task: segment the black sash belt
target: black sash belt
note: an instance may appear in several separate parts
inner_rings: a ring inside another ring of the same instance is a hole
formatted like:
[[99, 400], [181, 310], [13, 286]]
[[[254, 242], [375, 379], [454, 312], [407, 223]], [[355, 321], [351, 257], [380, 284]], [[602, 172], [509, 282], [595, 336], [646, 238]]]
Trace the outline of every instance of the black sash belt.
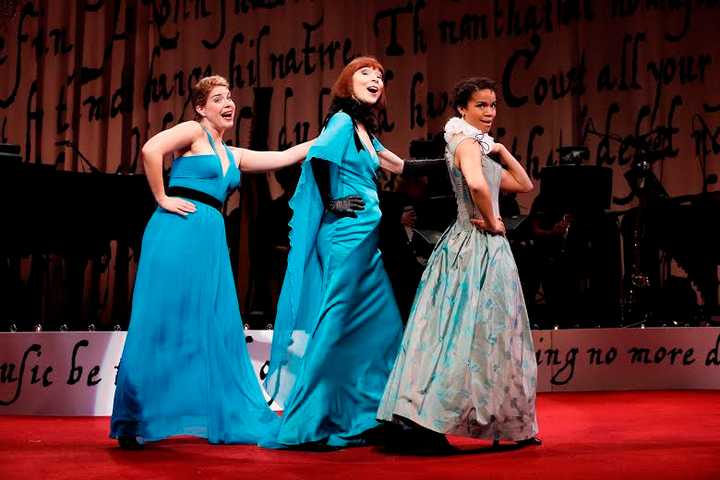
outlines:
[[189, 188], [178, 186], [171, 186], [166, 191], [167, 196], [177, 196], [200, 202], [212, 207], [219, 211], [222, 214], [223, 203], [216, 198], [204, 192]]

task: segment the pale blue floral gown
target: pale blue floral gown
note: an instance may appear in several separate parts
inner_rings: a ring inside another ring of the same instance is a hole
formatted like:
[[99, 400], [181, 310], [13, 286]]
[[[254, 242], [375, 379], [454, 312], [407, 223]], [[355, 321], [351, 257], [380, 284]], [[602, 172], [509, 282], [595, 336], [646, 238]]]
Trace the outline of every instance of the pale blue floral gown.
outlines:
[[[478, 132], [458, 118], [464, 125], [460, 132], [450, 137], [446, 152], [446, 159], [457, 201], [458, 219], [444, 234], [432, 254], [420, 283], [400, 351], [387, 385], [378, 412], [378, 419], [391, 421], [401, 416], [436, 432], [486, 439], [524, 440], [535, 436], [538, 430], [535, 411], [536, 363], [528, 317], [515, 262], [507, 238], [479, 231], [470, 222], [470, 218], [482, 218], [471, 198], [468, 186], [454, 159], [455, 149], [462, 141], [479, 141]], [[492, 193], [494, 213], [499, 216], [498, 197], [502, 167], [486, 156], [482, 156], [482, 169]]]

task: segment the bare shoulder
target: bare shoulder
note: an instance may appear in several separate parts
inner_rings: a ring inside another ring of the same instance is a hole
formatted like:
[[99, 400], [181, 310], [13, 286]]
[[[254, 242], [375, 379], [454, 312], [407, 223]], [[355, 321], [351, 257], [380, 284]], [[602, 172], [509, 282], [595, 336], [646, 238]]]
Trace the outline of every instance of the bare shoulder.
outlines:
[[460, 142], [456, 148], [456, 154], [466, 155], [469, 154], [475, 154], [481, 151], [479, 143], [471, 137], [465, 137], [459, 140]]
[[194, 137], [198, 137], [202, 135], [204, 131], [202, 127], [198, 122], [193, 120], [182, 122], [171, 128], [177, 131], [186, 135], [190, 135]]
[[163, 149], [167, 152], [174, 151], [178, 157], [189, 153], [198, 153], [207, 150], [207, 146], [203, 144], [208, 141], [204, 138], [204, 131], [201, 125], [195, 121], [186, 121], [178, 124], [163, 132]]
[[455, 163], [459, 168], [463, 162], [467, 162], [476, 159], [480, 159], [482, 152], [479, 143], [470, 137], [466, 137], [459, 140], [460, 142], [457, 146], [455, 152]]

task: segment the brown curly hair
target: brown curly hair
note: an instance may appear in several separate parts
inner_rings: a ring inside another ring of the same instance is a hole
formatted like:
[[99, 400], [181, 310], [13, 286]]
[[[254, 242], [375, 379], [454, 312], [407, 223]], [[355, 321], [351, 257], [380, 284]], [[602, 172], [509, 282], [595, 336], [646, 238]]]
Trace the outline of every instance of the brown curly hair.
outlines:
[[194, 120], [198, 121], [202, 119], [196, 108], [205, 106], [209, 95], [213, 88], [217, 86], [223, 86], [229, 88], [229, 82], [223, 77], [219, 75], [211, 75], [213, 76], [202, 77], [192, 88], [191, 93], [191, 97], [194, 113]]

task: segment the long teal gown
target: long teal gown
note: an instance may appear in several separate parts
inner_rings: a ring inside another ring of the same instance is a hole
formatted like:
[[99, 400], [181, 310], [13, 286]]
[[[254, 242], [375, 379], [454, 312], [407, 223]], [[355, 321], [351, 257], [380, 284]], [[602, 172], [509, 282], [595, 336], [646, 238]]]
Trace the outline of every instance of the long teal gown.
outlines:
[[[275, 441], [263, 445], [277, 448], [307, 444], [319, 444], [338, 447], [364, 444], [363, 433], [379, 425], [376, 416], [378, 405], [400, 343], [402, 322], [378, 248], [378, 232], [381, 215], [375, 178], [380, 161], [361, 144], [349, 115], [340, 111], [333, 116], [308, 153], [291, 206], [294, 212], [291, 222], [291, 247], [286, 275], [279, 302], [266, 389], [283, 408], [282, 424]], [[365, 207], [356, 218], [340, 217], [324, 211], [311, 165], [317, 158], [330, 162], [330, 195], [335, 198], [358, 194], [365, 200]], [[374, 138], [373, 143], [377, 152], [383, 149], [382, 145]]]
[[[280, 420], [267, 406], [248, 355], [229, 257], [223, 215], [214, 208], [203, 203], [191, 200], [198, 209], [185, 218], [158, 207], [146, 226], [134, 292], [130, 324], [119, 368], [112, 415], [110, 437], [139, 436], [149, 442], [175, 435], [190, 435], [207, 438], [211, 443], [256, 443], [274, 435]], [[240, 173], [234, 163], [232, 153], [225, 147], [230, 164], [224, 174], [215, 144], [207, 134], [215, 154], [182, 156], [173, 162], [169, 184], [199, 190], [222, 201], [240, 183]]]
[[[535, 404], [536, 380], [536, 362], [528, 317], [515, 262], [507, 238], [478, 230], [470, 223], [470, 218], [482, 218], [472, 199], [466, 181], [454, 161], [455, 148], [463, 141], [474, 141], [473, 137], [456, 135], [447, 147], [446, 158], [458, 206], [457, 220], [444, 234], [431, 255], [417, 291], [398, 357], [386, 388], [377, 417], [389, 421], [398, 420], [398, 416], [440, 433], [496, 440], [526, 440], [537, 434]], [[479, 160], [491, 191], [494, 214], [499, 216], [498, 196], [502, 167], [486, 156]]]

